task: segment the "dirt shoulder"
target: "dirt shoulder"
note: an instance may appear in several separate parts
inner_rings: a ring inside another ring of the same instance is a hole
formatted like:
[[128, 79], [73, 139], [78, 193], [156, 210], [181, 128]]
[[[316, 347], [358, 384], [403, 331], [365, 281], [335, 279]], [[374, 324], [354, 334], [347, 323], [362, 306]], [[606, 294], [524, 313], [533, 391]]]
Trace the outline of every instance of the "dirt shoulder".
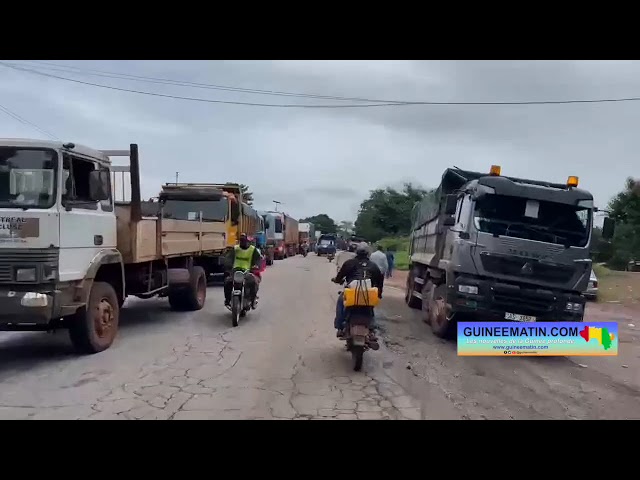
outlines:
[[441, 340], [432, 334], [429, 326], [421, 321], [416, 311], [408, 308], [403, 302], [404, 286], [401, 276], [394, 273], [394, 280], [389, 282], [378, 312], [386, 346], [395, 356], [394, 364], [403, 366], [404, 374], [396, 373], [396, 380], [403, 383], [403, 387], [416, 391], [426, 387], [432, 390], [436, 387], [442, 394], [437, 398], [446, 398], [452, 408], [460, 414], [460, 418], [478, 419], [640, 419], [640, 315], [628, 309], [611, 305], [588, 304], [586, 319], [616, 321], [620, 326], [620, 355], [616, 357], [545, 357], [458, 357], [455, 342]]
[[640, 313], [640, 272], [633, 272], [615, 271], [599, 266], [595, 266], [594, 269], [598, 278], [598, 304], [618, 304], [636, 311]]

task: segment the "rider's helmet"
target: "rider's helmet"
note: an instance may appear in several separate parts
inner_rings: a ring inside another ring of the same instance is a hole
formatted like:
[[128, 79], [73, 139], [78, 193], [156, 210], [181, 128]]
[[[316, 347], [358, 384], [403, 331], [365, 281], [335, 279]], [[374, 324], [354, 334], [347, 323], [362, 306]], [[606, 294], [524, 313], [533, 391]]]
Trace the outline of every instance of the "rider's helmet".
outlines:
[[241, 233], [239, 236], [239, 246], [244, 249], [248, 248], [250, 244], [249, 239], [245, 233]]
[[369, 256], [369, 247], [367, 243], [365, 242], [360, 242], [356, 247], [356, 257], [359, 258], [368, 258]]

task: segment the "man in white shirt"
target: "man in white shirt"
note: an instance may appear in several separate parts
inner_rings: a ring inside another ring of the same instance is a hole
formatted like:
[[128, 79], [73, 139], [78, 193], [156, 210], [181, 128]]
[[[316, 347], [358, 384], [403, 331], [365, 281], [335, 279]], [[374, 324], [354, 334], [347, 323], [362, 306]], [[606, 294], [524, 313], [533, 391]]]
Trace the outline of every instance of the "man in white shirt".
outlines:
[[383, 247], [379, 245], [376, 245], [376, 251], [370, 255], [370, 260], [378, 266], [382, 273], [385, 278], [389, 267], [388, 262], [386, 255], [383, 251]]
[[352, 258], [355, 258], [356, 256], [355, 252], [352, 252], [343, 250], [339, 250], [337, 253], [335, 260], [336, 264], [337, 271], [339, 271], [343, 264], [348, 260]]

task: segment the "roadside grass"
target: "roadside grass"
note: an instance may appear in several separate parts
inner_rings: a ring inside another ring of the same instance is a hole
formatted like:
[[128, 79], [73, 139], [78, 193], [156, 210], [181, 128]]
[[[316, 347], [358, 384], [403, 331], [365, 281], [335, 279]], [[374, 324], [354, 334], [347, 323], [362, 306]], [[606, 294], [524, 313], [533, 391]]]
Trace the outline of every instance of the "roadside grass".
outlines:
[[618, 303], [627, 306], [640, 306], [640, 272], [629, 272], [612, 270], [602, 265], [594, 265], [593, 268], [595, 273], [598, 278], [598, 303]]
[[381, 239], [377, 242], [386, 250], [392, 250], [395, 254], [395, 268], [398, 270], [405, 271], [409, 269], [409, 256], [408, 252], [409, 246], [409, 239], [406, 237], [389, 237]]

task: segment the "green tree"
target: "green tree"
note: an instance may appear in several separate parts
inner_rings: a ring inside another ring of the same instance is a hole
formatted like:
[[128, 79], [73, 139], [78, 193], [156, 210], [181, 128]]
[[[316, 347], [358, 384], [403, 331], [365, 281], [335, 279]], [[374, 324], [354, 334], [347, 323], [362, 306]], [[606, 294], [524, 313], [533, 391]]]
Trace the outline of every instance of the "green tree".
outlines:
[[420, 201], [429, 191], [415, 186], [407, 182], [400, 191], [390, 187], [382, 189], [376, 189], [370, 192], [369, 198], [362, 202], [355, 224], [356, 235], [363, 237], [370, 241], [375, 241], [388, 236], [407, 236], [411, 229], [411, 212], [416, 202]]
[[632, 260], [640, 259], [640, 181], [631, 178], [627, 178], [625, 188], [614, 197], [609, 204], [608, 208], [610, 217], [616, 220], [617, 224], [615, 234], [612, 243], [612, 252], [610, 264], [613, 268], [625, 268], [628, 262]]
[[309, 222], [314, 224], [315, 230], [324, 233], [337, 233], [338, 228], [334, 220], [325, 213], [313, 216], [298, 220], [302, 223], [305, 223]]
[[337, 233], [343, 237], [347, 237], [353, 234], [355, 230], [354, 223], [350, 221], [346, 221], [344, 220], [339, 222]]

